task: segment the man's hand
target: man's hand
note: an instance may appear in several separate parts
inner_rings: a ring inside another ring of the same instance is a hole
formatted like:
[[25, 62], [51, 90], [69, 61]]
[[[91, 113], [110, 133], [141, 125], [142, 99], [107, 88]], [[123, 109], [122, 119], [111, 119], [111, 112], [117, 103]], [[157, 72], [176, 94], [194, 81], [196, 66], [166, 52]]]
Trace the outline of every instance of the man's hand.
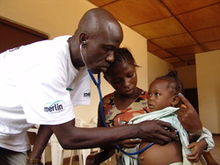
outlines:
[[202, 124], [199, 118], [198, 114], [194, 108], [188, 100], [181, 94], [178, 95], [178, 96], [183, 103], [181, 106], [179, 111], [177, 112], [178, 118], [183, 126], [188, 132], [193, 133], [200, 132], [202, 129]]
[[145, 121], [137, 125], [139, 126], [141, 130], [140, 134], [141, 136], [140, 138], [144, 139], [145, 141], [152, 142], [159, 144], [164, 144], [168, 143], [173, 140], [177, 140], [178, 139], [176, 135], [175, 129], [168, 123], [163, 121], [155, 120], [148, 120], [150, 121]]

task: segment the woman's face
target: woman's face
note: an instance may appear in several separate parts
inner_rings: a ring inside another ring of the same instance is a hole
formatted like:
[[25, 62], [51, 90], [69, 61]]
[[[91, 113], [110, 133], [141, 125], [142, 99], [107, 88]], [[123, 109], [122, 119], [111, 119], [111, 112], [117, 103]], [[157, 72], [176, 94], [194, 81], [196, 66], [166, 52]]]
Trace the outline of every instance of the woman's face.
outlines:
[[112, 70], [110, 74], [110, 75], [107, 76], [107, 78], [109, 82], [116, 91], [118, 94], [127, 96], [132, 95], [136, 88], [137, 82], [137, 77], [136, 70], [135, 66], [124, 61], [120, 65], [116, 65]]

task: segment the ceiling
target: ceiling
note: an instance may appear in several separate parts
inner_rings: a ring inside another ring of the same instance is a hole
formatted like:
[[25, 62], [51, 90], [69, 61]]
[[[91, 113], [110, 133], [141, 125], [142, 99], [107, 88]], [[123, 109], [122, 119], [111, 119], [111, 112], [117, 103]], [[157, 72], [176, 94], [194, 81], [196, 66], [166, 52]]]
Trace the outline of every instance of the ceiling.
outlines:
[[88, 0], [92, 3], [97, 6], [105, 9], [112, 13], [116, 18], [126, 25], [146, 38], [148, 43], [148, 51], [163, 59], [177, 67], [182, 66], [195, 64], [195, 53], [199, 53], [213, 50], [220, 49], [220, 0]]

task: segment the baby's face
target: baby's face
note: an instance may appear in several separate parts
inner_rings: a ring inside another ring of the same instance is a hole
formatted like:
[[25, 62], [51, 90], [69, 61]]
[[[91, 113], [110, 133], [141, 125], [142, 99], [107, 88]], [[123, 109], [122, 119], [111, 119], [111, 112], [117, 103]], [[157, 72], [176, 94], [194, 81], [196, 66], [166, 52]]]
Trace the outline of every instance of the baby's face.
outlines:
[[169, 84], [170, 82], [166, 80], [162, 80], [158, 79], [160, 80], [156, 80], [151, 83], [149, 89], [148, 93], [149, 95], [148, 103], [150, 111], [154, 111], [163, 109], [169, 106], [172, 106], [174, 95], [170, 88], [169, 89]]

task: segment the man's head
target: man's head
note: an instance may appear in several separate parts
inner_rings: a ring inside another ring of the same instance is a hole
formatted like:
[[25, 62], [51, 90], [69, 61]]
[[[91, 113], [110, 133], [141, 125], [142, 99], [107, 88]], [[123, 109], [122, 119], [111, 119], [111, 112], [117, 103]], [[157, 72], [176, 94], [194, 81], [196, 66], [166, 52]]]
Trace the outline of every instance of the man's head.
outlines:
[[177, 77], [177, 76], [176, 72], [172, 72], [174, 71], [170, 72], [167, 75], [156, 78], [150, 85], [148, 93], [149, 95], [149, 100], [148, 102], [149, 108], [151, 111], [160, 110], [165, 108], [169, 106], [173, 106], [174, 107], [178, 105], [180, 101], [180, 99], [178, 96], [178, 94], [182, 92], [183, 89], [180, 81]]
[[[84, 62], [81, 66], [85, 65], [94, 73], [105, 72], [109, 66], [114, 60], [114, 49], [119, 47], [120, 43], [122, 42], [123, 36], [122, 28], [118, 22], [110, 13], [103, 9], [99, 8], [95, 8], [88, 11], [84, 14], [80, 21], [77, 29], [74, 35], [74, 43], [72, 42], [70, 43], [76, 45], [69, 45], [75, 47], [72, 49], [71, 47], [72, 54], [76, 54], [76, 52], [81, 54], [81, 63]], [[75, 52], [72, 50], [75, 49]]]

